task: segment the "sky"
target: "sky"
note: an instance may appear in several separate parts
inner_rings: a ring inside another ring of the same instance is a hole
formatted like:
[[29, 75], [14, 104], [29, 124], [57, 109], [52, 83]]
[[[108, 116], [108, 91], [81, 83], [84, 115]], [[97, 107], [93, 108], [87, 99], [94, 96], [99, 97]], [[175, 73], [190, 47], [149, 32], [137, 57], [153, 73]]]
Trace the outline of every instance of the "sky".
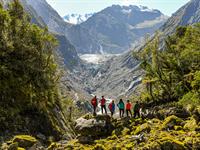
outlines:
[[47, 1], [61, 16], [65, 16], [65, 15], [74, 13], [83, 14], [97, 12], [105, 8], [114, 4], [125, 5], [140, 5], [150, 7], [148, 8], [158, 9], [163, 13], [166, 15], [170, 16], [183, 5], [190, 1], [191, 0], [47, 0]]

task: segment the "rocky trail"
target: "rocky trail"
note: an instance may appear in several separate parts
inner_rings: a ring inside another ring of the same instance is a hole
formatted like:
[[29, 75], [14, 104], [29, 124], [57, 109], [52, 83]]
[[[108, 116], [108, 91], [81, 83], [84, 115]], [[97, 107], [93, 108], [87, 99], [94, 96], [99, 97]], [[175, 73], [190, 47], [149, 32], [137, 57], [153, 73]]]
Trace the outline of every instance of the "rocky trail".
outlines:
[[161, 150], [196, 150], [200, 149], [200, 110], [198, 109], [192, 112], [178, 107], [171, 104], [172, 105], [167, 105], [152, 107], [148, 115], [144, 119], [140, 118], [135, 118], [125, 117], [120, 119], [116, 117], [112, 118], [108, 115], [100, 115], [94, 116], [89, 113], [78, 119], [74, 122], [72, 124], [76, 135], [73, 139], [69, 140], [64, 139], [60, 141], [56, 142], [50, 141], [48, 145], [49, 146], [45, 146], [38, 137], [34, 137], [26, 135], [18, 135], [9, 141], [3, 144], [2, 149], [17, 150], [25, 150], [23, 149], [32, 150], [81, 150], [114, 150], [112, 149], [121, 150], [121, 149], [128, 150], [146, 150], [150, 149]]

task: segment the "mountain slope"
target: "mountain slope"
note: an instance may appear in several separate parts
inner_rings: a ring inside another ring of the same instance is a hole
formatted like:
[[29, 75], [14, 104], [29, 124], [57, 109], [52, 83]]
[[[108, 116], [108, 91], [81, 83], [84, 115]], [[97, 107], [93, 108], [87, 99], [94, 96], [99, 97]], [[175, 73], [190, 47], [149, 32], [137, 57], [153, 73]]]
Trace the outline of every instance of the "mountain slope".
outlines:
[[57, 32], [61, 34], [63, 34], [65, 32], [66, 28], [71, 26], [71, 25], [63, 21], [63, 20], [60, 16], [46, 1], [47, 0], [23, 0], [27, 2], [27, 4], [31, 6], [44, 21], [45, 23], [48, 27], [50, 31]]
[[64, 22], [63, 20], [53, 8], [44, 0], [21, 0], [22, 3], [26, 11], [31, 15], [32, 21], [34, 23], [42, 27], [43, 27], [47, 26], [49, 31], [55, 35], [58, 41], [58, 44], [57, 51], [60, 56], [63, 60], [66, 68], [71, 70], [72, 68], [77, 66], [80, 62], [80, 60], [77, 53], [75, 48], [66, 37], [64, 33], [67, 27], [71, 25]]
[[114, 5], [105, 9], [100, 12], [95, 14], [86, 21], [78, 25], [73, 25], [65, 22], [51, 6], [44, 0], [25, 0], [37, 13], [44, 21], [47, 26], [48, 26], [50, 31], [57, 32], [61, 34], [64, 34], [75, 47], [78, 53], [121, 53], [127, 50], [136, 44], [143, 37], [148, 33], [152, 33], [156, 30], [165, 22], [166, 18], [160, 11], [156, 10], [150, 10], [146, 7], [128, 6], [130, 7], [124, 6], [123, 7], [116, 5]]
[[133, 47], [139, 41], [148, 33], [151, 34], [161, 26], [166, 21], [167, 17], [163, 15], [160, 11], [156, 10], [150, 10], [146, 7], [130, 6], [124, 6], [114, 5], [107, 8], [95, 14], [86, 21], [79, 25], [79, 27], [72, 27], [72, 30], [79, 30], [78, 35], [69, 33], [72, 37], [69, 37], [71, 41], [76, 48], [79, 53], [121, 53]]
[[166, 23], [161, 27], [161, 31], [166, 35], [170, 34], [175, 31], [176, 27], [181, 26], [189, 25], [192, 24], [200, 22], [200, 1], [198, 0], [192, 0], [182, 7], [170, 17]]
[[[122, 82], [123, 83], [127, 83], [124, 90], [121, 91], [124, 95], [128, 95], [134, 92], [137, 84], [133, 85], [131, 89], [128, 88], [131, 87], [131, 80], [133, 84], [135, 82], [137, 83], [139, 78], [141, 77], [141, 71], [139, 67], [139, 62], [138, 62], [134, 59], [132, 55], [132, 51], [131, 51], [113, 59], [112, 63], [108, 62], [105, 65], [106, 67], [107, 68], [103, 67], [97, 71], [96, 75], [94, 76], [95, 80], [99, 79], [98, 80], [97, 84], [98, 84], [102, 85], [101, 83], [103, 83], [102, 87], [98, 86], [100, 85], [95, 85], [94, 87], [98, 87], [100, 88], [95, 88], [97, 93], [100, 91], [105, 94], [112, 95], [118, 95], [120, 90], [116, 90], [117, 89], [121, 89], [123, 86]], [[178, 26], [183, 25], [193, 24], [199, 22], [200, 14], [199, 10], [200, 6], [200, 1], [198, 0], [193, 0], [188, 3], [182, 7], [176, 12], [168, 20], [160, 29], [162, 31], [164, 36], [161, 38], [163, 39], [168, 35], [173, 33], [176, 29]], [[143, 44], [133, 50], [141, 50], [144, 48], [145, 44]], [[113, 87], [115, 90], [107, 91], [109, 90], [105, 87]], [[99, 78], [98, 74], [101, 73], [101, 77], [106, 76], [106, 78]], [[108, 81], [113, 81], [111, 82], [106, 82]], [[191, 13], [192, 10], [192, 15]], [[179, 14], [181, 13], [182, 15]]]

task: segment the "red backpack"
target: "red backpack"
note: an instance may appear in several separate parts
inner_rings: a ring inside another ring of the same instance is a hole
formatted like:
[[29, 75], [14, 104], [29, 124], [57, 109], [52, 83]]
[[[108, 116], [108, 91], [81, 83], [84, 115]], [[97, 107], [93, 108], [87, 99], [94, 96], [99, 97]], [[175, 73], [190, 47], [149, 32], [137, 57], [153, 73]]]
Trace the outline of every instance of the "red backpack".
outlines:
[[97, 105], [97, 101], [94, 97], [91, 101], [92, 105], [95, 106]]
[[112, 109], [112, 103], [110, 103], [109, 106], [108, 106], [111, 111]]

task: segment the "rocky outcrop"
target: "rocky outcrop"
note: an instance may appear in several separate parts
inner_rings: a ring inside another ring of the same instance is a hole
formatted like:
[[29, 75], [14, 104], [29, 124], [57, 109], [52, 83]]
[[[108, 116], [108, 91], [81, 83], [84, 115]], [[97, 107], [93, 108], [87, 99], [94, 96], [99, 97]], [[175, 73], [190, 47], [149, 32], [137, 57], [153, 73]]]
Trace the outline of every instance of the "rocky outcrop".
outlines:
[[36, 138], [29, 135], [16, 135], [14, 138], [7, 142], [2, 144], [2, 147], [0, 147], [1, 149], [10, 150], [20, 150], [18, 149], [22, 150], [29, 149], [29, 150], [33, 149], [31, 150], [35, 149], [35, 150], [40, 148], [44, 148], [41, 144]]
[[78, 135], [78, 138], [79, 142], [84, 143], [88, 143], [92, 142], [96, 139], [100, 138], [101, 137], [105, 137], [109, 136], [112, 132], [113, 128], [113, 125], [112, 125], [110, 116], [106, 115], [97, 115], [99, 116], [89, 118], [85, 117], [80, 118], [76, 120], [76, 123], [75, 130]]
[[[168, 117], [163, 120], [155, 119], [147, 119], [143, 120], [139, 118], [140, 119], [129, 118], [119, 119], [115, 119], [111, 121], [113, 125], [113, 129], [112, 134], [100, 139], [96, 139], [94, 143], [84, 144], [79, 141], [73, 142], [69, 142], [66, 147], [76, 148], [77, 147], [81, 147], [85, 149], [104, 149], [102, 150], [111, 149], [117, 149], [122, 147], [127, 150], [131, 149], [152, 150], [156, 149], [157, 150], [177, 150], [200, 149], [200, 132], [195, 129], [197, 124], [193, 123], [195, 128], [188, 129], [189, 126], [187, 125], [190, 121], [194, 123], [194, 120], [189, 118], [180, 118], [173, 115]], [[90, 121], [87, 122], [91, 125]], [[81, 121], [78, 122], [81, 124]], [[83, 122], [85, 122], [84, 120], [83, 118]], [[96, 133], [91, 133], [94, 134]]]

